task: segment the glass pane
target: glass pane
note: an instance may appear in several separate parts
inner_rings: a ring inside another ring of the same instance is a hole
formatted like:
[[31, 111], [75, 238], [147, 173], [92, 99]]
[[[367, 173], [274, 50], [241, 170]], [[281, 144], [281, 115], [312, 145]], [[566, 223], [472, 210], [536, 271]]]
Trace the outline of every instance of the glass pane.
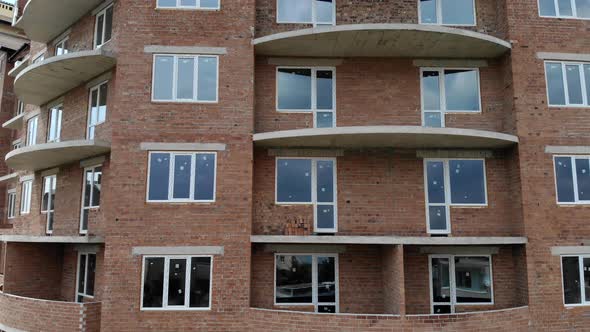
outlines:
[[87, 255], [83, 254], [79, 256], [78, 267], [78, 293], [80, 294], [84, 294], [85, 287], [86, 273], [86, 256]]
[[201, 0], [200, 3], [201, 8], [219, 8], [219, 0]]
[[427, 111], [430, 110], [441, 110], [440, 101], [440, 86], [439, 71], [423, 71], [422, 74], [422, 84], [423, 104], [424, 102], [423, 109]]
[[168, 306], [181, 306], [185, 304], [186, 266], [186, 259], [170, 259], [169, 273], [168, 286]]
[[445, 76], [444, 74], [445, 84], [446, 108], [449, 111], [479, 111], [479, 97], [478, 74], [477, 70], [445, 70]]
[[590, 105], [590, 65], [583, 65], [584, 76], [585, 78], [586, 92], [587, 100], [587, 104]]
[[87, 283], [86, 288], [86, 292], [85, 294], [90, 296], [94, 296], [95, 275], [96, 269], [96, 255], [94, 254], [89, 254], [88, 256]]
[[540, 11], [540, 15], [543, 16], [556, 16], [556, 12], [555, 7], [554, 0], [539, 0]]
[[190, 199], [190, 187], [192, 160], [192, 156], [188, 155], [175, 155], [174, 158], [174, 170], [173, 193], [173, 199]]
[[559, 12], [560, 17], [561, 16], [572, 16], [573, 14], [570, 0], [557, 0]]
[[429, 206], [428, 211], [429, 209], [429, 223], [431, 231], [443, 231], [447, 230], [447, 226], [446, 207], [444, 206]]
[[195, 187], [194, 200], [214, 200], [215, 184], [215, 154], [207, 154], [203, 153], [196, 155], [196, 166]]
[[196, 7], [197, 3], [197, 0], [181, 0], [180, 3], [181, 6], [187, 6]]
[[576, 162], [576, 169], [578, 189], [578, 200], [590, 200], [590, 167], [588, 159], [576, 159], [575, 164]]
[[316, 112], [316, 127], [319, 128], [330, 128], [334, 127], [334, 123], [333, 114], [332, 112]]
[[566, 75], [568, 91], [569, 103], [572, 104], [583, 104], [581, 83], [580, 76], [580, 67], [577, 65], [566, 65]]
[[575, 0], [577, 13], [577, 17], [584, 18], [590, 18], [590, 0]]
[[52, 182], [50, 177], [45, 177], [43, 180], [43, 189], [42, 200], [41, 211], [44, 212], [48, 210], [49, 198], [50, 193], [51, 189], [51, 182]]
[[572, 162], [570, 157], [555, 157], [555, 170], [557, 190], [557, 194], [558, 202], [575, 202], [573, 180]]
[[277, 84], [278, 102], [278, 108], [284, 110], [311, 110], [311, 69], [292, 69], [282, 68], [278, 70]]
[[198, 62], [198, 99], [202, 101], [215, 101], [217, 98], [217, 58], [213, 57], [199, 57]]
[[444, 173], [444, 163], [440, 161], [428, 161], [427, 164], [427, 173], [428, 195], [428, 202], [432, 204], [433, 203], [445, 203]]
[[94, 170], [93, 179], [93, 185], [92, 206], [97, 207], [100, 205], [101, 187], [102, 172], [102, 168], [97, 166]]
[[85, 171], [84, 181], [84, 195], [83, 206], [85, 207], [89, 207], [90, 205], [90, 199], [92, 191], [92, 179], [93, 181], [92, 174], [92, 170], [90, 169]]
[[420, 23], [437, 23], [436, 4], [436, 0], [420, 0]]
[[474, 0], [439, 0], [442, 12], [442, 23], [449, 25], [475, 25], [474, 12]]
[[451, 193], [451, 204], [486, 204], [486, 193], [484, 165], [484, 160], [450, 160], [449, 163], [450, 185]]
[[585, 301], [588, 301], [590, 298], [590, 258], [584, 258], [583, 261], [584, 284], [585, 290]]
[[317, 71], [316, 74], [317, 80], [316, 84], [317, 88], [317, 110], [333, 110], [333, 75], [332, 71]]
[[334, 12], [333, 4], [333, 0], [315, 0], [316, 10], [316, 22], [319, 23], [326, 23], [331, 24], [333, 21], [333, 10]]
[[275, 292], [276, 296], [275, 303], [312, 303], [312, 256], [276, 255], [276, 288]]
[[90, 112], [89, 117], [90, 117], [89, 121], [89, 125], [94, 125], [98, 123], [98, 95], [99, 91], [97, 89], [93, 89], [91, 92], [90, 107]]
[[336, 313], [336, 306], [334, 305], [318, 305], [317, 308], [317, 312], [320, 313]]
[[317, 230], [331, 230], [335, 228], [335, 219], [334, 206], [330, 205], [317, 205]]
[[111, 6], [106, 10], [105, 29], [104, 27], [105, 32], [104, 33], [104, 41], [105, 43], [111, 40], [112, 32], [113, 12], [113, 7]]
[[143, 287], [143, 307], [162, 307], [163, 303], [164, 266], [165, 258], [146, 258], [145, 261], [144, 282]]
[[54, 209], [55, 203], [56, 185], [56, 176], [52, 176], [51, 187], [51, 191], [50, 195], [51, 197], [49, 209], [53, 211]]
[[51, 232], [52, 230], [53, 232], [54, 216], [54, 212], [48, 212], [47, 219], [47, 231]]
[[336, 274], [335, 257], [317, 257], [318, 271], [318, 282], [317, 280], [318, 288], [318, 303], [336, 303], [336, 280], [335, 276]]
[[312, 19], [312, 0], [278, 0], [277, 7], [278, 5], [278, 13], [277, 22], [294, 22], [311, 23]]
[[210, 287], [211, 262], [211, 258], [207, 257], [191, 257], [190, 296], [190, 307], [209, 307]]
[[424, 126], [426, 127], [437, 128], [441, 128], [442, 126], [442, 113], [440, 112], [425, 112], [424, 115]]
[[177, 99], [193, 99], [194, 85], [194, 69], [195, 58], [178, 58], [178, 67], [177, 90]]
[[449, 305], [435, 305], [434, 307], [433, 305], [434, 313], [439, 315], [442, 314], [451, 314], [451, 306]]
[[312, 161], [309, 159], [277, 159], [277, 202], [302, 202], [311, 203], [311, 187], [312, 179], [311, 175]]
[[176, 0], [158, 0], [158, 7], [176, 7]]
[[577, 304], [581, 303], [580, 273], [579, 266], [579, 262], [578, 257], [562, 257], [562, 264], [564, 300], [565, 304]]
[[490, 260], [486, 257], [455, 257], [455, 271], [456, 299], [457, 303], [492, 303], [492, 286], [490, 268]]
[[562, 67], [560, 63], [546, 63], [546, 70], [547, 84], [549, 103], [551, 105], [565, 105], [565, 94], [563, 78], [562, 71]]
[[432, 286], [432, 298], [434, 303], [450, 303], [451, 301], [450, 275], [449, 268], [449, 258], [432, 258], [431, 270]]
[[108, 88], [108, 84], [104, 83], [106, 84], [102, 84], [99, 88], [99, 99], [97, 119], [97, 123], [101, 123], [105, 121], [106, 120], [107, 104]]
[[172, 100], [173, 96], [173, 82], [174, 60], [174, 56], [155, 56], [154, 82], [153, 86], [154, 90], [154, 99], [159, 100]]
[[83, 231], [87, 231], [88, 229], [89, 211], [88, 209], [84, 209], [82, 212], [81, 229]]
[[95, 38], [96, 42], [96, 45], [99, 46], [103, 44], [103, 37], [102, 39], [103, 34], [104, 22], [104, 15], [99, 15], [98, 17], [97, 15], [96, 32]]
[[169, 182], [170, 160], [170, 154], [166, 153], [152, 153], [150, 156], [150, 168], [149, 181], [148, 200], [167, 200], [169, 192]]
[[334, 161], [322, 161], [317, 161], [317, 202], [334, 202]]

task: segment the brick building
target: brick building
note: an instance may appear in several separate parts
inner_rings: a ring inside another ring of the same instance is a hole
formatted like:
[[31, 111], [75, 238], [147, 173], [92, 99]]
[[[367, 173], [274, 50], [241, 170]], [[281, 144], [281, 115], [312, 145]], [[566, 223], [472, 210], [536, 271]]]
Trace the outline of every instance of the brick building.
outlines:
[[0, 276], [0, 331], [399, 331], [584, 331], [590, 320], [590, 232], [585, 225], [590, 213], [590, 123], [584, 114], [590, 110], [590, 42], [584, 35], [590, 27], [590, 0], [64, 0], [60, 1], [18, 0], [11, 32], [22, 34], [16, 46], [3, 39], [0, 148], [5, 160], [0, 166]]

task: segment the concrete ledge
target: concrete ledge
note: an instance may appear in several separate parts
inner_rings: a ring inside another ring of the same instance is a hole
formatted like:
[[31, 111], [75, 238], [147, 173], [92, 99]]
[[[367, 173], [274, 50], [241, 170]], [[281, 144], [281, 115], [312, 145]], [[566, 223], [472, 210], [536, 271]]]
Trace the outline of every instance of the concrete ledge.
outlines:
[[403, 245], [500, 245], [519, 245], [527, 243], [527, 237], [413, 237], [391, 236], [292, 236], [270, 235], [251, 235], [251, 243], [269, 243], [292, 244], [348, 244]]
[[28, 56], [25, 56], [19, 65], [14, 67], [13, 68], [12, 70], [8, 72], [8, 76], [12, 77], [16, 77], [20, 72], [26, 68], [29, 64], [30, 55], [26, 55]]
[[167, 143], [147, 142], [143, 142], [139, 145], [141, 150], [150, 151], [222, 151], [226, 150], [226, 144], [220, 143]]
[[175, 247], [151, 247], [132, 247], [132, 255], [224, 255], [224, 246], [197, 246]]
[[558, 246], [554, 247], [551, 247], [551, 254], [555, 256], [566, 255], [571, 255], [590, 254], [590, 246]]
[[17, 130], [22, 129], [23, 126], [25, 113], [24, 112], [14, 117], [2, 124], [2, 128]]
[[510, 43], [492, 36], [468, 30], [436, 25], [390, 23], [392, 24], [356, 24], [318, 27], [278, 33], [254, 39], [253, 43], [255, 47], [256, 54], [273, 56], [310, 57], [397, 57], [432, 58], [473, 58], [478, 59], [499, 57], [511, 49]]
[[413, 61], [413, 65], [417, 67], [456, 67], [465, 68], [463, 67], [476, 68], [487, 67], [489, 63], [485, 60], [461, 59], [417, 59]]
[[153, 53], [176, 54], [196, 54], [219, 55], [223, 55], [227, 54], [227, 49], [223, 47], [214, 47], [192, 46], [174, 46], [152, 45], [144, 46], [144, 53]]
[[18, 173], [13, 173], [0, 177], [0, 183], [11, 180], [17, 179], [18, 177]]
[[75, 244], [97, 244], [104, 243], [104, 239], [99, 236], [40, 236], [18, 235], [0, 235], [0, 242], [12, 242], [35, 243], [52, 243]]
[[305, 244], [265, 244], [263, 250], [264, 252], [281, 253], [342, 253], [346, 252], [346, 245], [339, 245]]
[[320, 58], [290, 58], [288, 57], [282, 58], [268, 58], [268, 64], [272, 65], [283, 66], [323, 66], [334, 67], [342, 64], [345, 61], [342, 59]]
[[549, 52], [537, 52], [536, 55], [538, 59], [545, 60], [553, 60], [576, 61], [583, 61], [587, 62], [590, 61], [590, 54], [567, 53]]
[[545, 149], [545, 153], [552, 154], [590, 154], [590, 146], [546, 146]]
[[344, 156], [344, 149], [268, 149], [268, 156], [289, 157], [339, 157]]

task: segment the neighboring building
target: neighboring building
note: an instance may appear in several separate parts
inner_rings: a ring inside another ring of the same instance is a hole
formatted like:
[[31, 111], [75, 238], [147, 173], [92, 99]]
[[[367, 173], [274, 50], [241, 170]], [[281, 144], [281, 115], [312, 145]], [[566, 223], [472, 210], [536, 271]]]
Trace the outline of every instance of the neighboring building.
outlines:
[[0, 196], [4, 218], [0, 226], [0, 331], [174, 331], [197, 330], [234, 331], [553, 331], [588, 330], [590, 295], [590, 126], [587, 114], [590, 110], [590, 1], [526, 0], [61, 0], [17, 2], [12, 39], [5, 37], [0, 59], [2, 66], [0, 153], [6, 155], [0, 170]]

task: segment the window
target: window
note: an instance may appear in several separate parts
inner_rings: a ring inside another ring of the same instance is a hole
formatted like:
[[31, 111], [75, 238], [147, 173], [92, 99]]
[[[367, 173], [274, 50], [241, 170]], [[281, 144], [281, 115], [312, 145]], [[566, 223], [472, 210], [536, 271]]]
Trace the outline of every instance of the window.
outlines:
[[82, 193], [82, 204], [80, 224], [80, 233], [84, 234], [87, 233], [88, 228], [89, 210], [99, 208], [100, 204], [102, 174], [102, 166], [88, 167], [84, 171], [84, 181]]
[[96, 14], [95, 34], [95, 38], [94, 47], [96, 48], [100, 47], [110, 41], [112, 36], [113, 14], [113, 5], [110, 5]]
[[12, 219], [16, 217], [16, 190], [14, 189], [10, 189], [7, 193], [7, 219]]
[[481, 112], [481, 106], [479, 82], [479, 69], [435, 69], [421, 68], [421, 82], [423, 125], [427, 127], [445, 127], [445, 113], [458, 112]]
[[333, 254], [275, 254], [275, 305], [313, 305], [316, 312], [323, 313], [334, 313], [338, 312], [338, 256]]
[[43, 53], [37, 56], [37, 57], [33, 59], [32, 63], [35, 64], [39, 63], [43, 61], [44, 61], [45, 57], [45, 54]]
[[153, 101], [197, 102], [218, 102], [218, 56], [190, 55], [154, 55], [154, 61], [152, 95]]
[[20, 211], [22, 215], [30, 213], [31, 205], [32, 186], [33, 180], [26, 180], [21, 183], [21, 207]]
[[68, 53], [69, 53], [68, 48], [68, 37], [66, 37], [64, 38], [55, 44], [55, 56], [64, 55]]
[[24, 103], [20, 100], [18, 100], [17, 103], [16, 116], [17, 116], [24, 113], [24, 109], [25, 107]]
[[147, 200], [151, 202], [215, 202], [216, 173], [216, 154], [200, 152], [199, 153], [189, 152], [184, 153], [160, 152], [151, 152], [149, 156], [148, 187]]
[[49, 113], [49, 118], [48, 133], [47, 142], [59, 142], [61, 134], [61, 126], [63, 109], [63, 105], [58, 105], [50, 108]]
[[310, 159], [300, 158], [276, 158], [276, 189], [275, 198], [276, 204], [282, 205], [305, 204], [313, 205], [314, 211], [314, 226], [315, 232], [322, 233], [335, 233], [337, 229], [336, 178], [336, 160], [332, 158], [330, 159], [324, 159], [314, 158]]
[[590, 107], [590, 63], [551, 62], [546, 62], [545, 65], [547, 88], [548, 102], [549, 106]]
[[539, 15], [542, 17], [554, 17], [567, 18], [590, 19], [590, 0], [538, 0], [539, 8]]
[[220, 9], [220, 0], [157, 0], [157, 8], [178, 8], [199, 9]]
[[557, 204], [590, 204], [590, 156], [554, 156], [554, 165], [556, 188]]
[[143, 260], [142, 310], [176, 310], [181, 309], [202, 310], [211, 308], [212, 270], [212, 256], [164, 256], [158, 257], [146, 256]]
[[288, 112], [314, 112], [314, 127], [319, 128], [335, 127], [335, 68], [293, 68], [279, 67], [277, 70], [277, 111]]
[[487, 200], [485, 162], [481, 159], [467, 159], [463, 160], [455, 159], [425, 159], [424, 163], [426, 188], [426, 215], [428, 232], [445, 234], [450, 233], [450, 206], [487, 206]]
[[46, 233], [50, 235], [53, 231], [54, 217], [54, 204], [56, 189], [56, 175], [51, 175], [43, 178], [43, 187], [41, 211], [42, 214], [46, 214]]
[[107, 105], [108, 86], [108, 82], [104, 82], [96, 86], [90, 90], [89, 97], [89, 111], [88, 118], [87, 139], [94, 139], [96, 127], [106, 121]]
[[455, 313], [455, 305], [493, 305], [493, 285], [491, 256], [465, 256], [443, 255], [430, 255], [429, 260], [430, 265], [429, 267], [431, 278], [431, 309], [433, 314], [446, 314]]
[[335, 25], [335, 0], [277, 0], [277, 23], [298, 23], [320, 25]]
[[12, 149], [14, 150], [18, 149], [22, 147], [22, 143], [20, 139], [13, 141], [12, 145]]
[[94, 296], [95, 276], [96, 270], [96, 253], [79, 253], [78, 258], [77, 288], [77, 302], [81, 303], [84, 302], [84, 298], [88, 298], [92, 299]]
[[36, 144], [37, 138], [38, 117], [39, 116], [36, 116], [28, 120], [27, 125], [27, 135], [26, 146], [32, 146]]
[[476, 17], [474, 0], [419, 0], [419, 15], [421, 24], [436, 24], [445, 25], [468, 26], [472, 26], [476, 25]]

